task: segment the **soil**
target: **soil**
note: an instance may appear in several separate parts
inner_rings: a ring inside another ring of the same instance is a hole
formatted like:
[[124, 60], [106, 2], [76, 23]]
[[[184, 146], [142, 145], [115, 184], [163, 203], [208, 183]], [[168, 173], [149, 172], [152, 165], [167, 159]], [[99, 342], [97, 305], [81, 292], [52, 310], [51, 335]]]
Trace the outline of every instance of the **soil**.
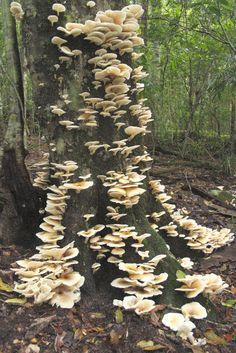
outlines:
[[[234, 318], [234, 310], [229, 300], [235, 299], [236, 290], [235, 285], [235, 262], [234, 255], [236, 250], [235, 243], [218, 251], [206, 258], [200, 258], [194, 267], [194, 272], [213, 272], [221, 275], [229, 285], [228, 290], [219, 295], [211, 298], [216, 307], [218, 315], [217, 321], [202, 320], [200, 329], [195, 330], [197, 337], [207, 338], [207, 344], [203, 346], [192, 346], [186, 341], [182, 340], [162, 325], [161, 320], [162, 311], [166, 308], [160, 305], [150, 314], [139, 317], [131, 312], [117, 310], [112, 304], [110, 298], [104, 293], [99, 293], [94, 299], [82, 295], [82, 301], [71, 310], [60, 309], [46, 305], [34, 305], [29, 301], [22, 305], [11, 304], [4, 302], [8, 299], [17, 297], [14, 293], [0, 290], [0, 353], [51, 353], [55, 352], [68, 353], [139, 353], [147, 351], [160, 352], [196, 353], [209, 352], [232, 353], [236, 351], [235, 330], [233, 326]], [[190, 212], [190, 216], [197, 220], [200, 224], [204, 224], [210, 227], [230, 227], [236, 231], [235, 218], [227, 213], [228, 209], [223, 207], [219, 208], [216, 200], [207, 200], [191, 191], [192, 185], [206, 192], [223, 185], [225, 190], [236, 196], [236, 189], [235, 178], [222, 175], [216, 170], [212, 170], [191, 166], [173, 156], [158, 154], [151, 173], [161, 179], [178, 207], [184, 207]], [[34, 250], [14, 246], [10, 247], [0, 246], [0, 279], [12, 287], [14, 281], [14, 276], [11, 270], [16, 260], [29, 256]], [[42, 153], [38, 151], [28, 158], [28, 165], [32, 166], [33, 160], [42, 158]], [[225, 203], [234, 206], [233, 200]], [[228, 303], [228, 308], [221, 303]], [[183, 189], [187, 184], [188, 188]]]

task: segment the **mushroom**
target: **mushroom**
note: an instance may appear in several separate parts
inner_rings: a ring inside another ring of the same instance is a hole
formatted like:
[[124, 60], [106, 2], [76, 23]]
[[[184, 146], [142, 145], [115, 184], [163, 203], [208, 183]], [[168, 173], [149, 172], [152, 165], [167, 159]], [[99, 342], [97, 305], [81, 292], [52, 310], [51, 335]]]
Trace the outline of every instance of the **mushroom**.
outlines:
[[207, 312], [206, 310], [200, 303], [196, 302], [192, 302], [186, 304], [181, 307], [181, 310], [183, 314], [186, 318], [190, 318], [192, 317], [196, 319], [202, 319], [206, 317], [207, 317]]
[[187, 320], [179, 327], [178, 332], [178, 336], [179, 336], [183, 339], [189, 339], [191, 343], [193, 336], [192, 330], [197, 327], [195, 325], [195, 324], [189, 320]]
[[195, 297], [204, 291], [206, 287], [206, 284], [202, 276], [200, 275], [187, 275], [183, 278], [179, 278], [176, 280], [184, 284], [179, 288], [174, 289], [177, 291], [184, 291], [187, 298], [193, 298]]
[[61, 45], [67, 43], [67, 40], [65, 40], [57, 36], [54, 36], [51, 41], [52, 43], [52, 44], [56, 45], [60, 47]]
[[54, 3], [52, 6], [52, 10], [56, 12], [58, 16], [60, 13], [62, 13], [66, 11], [66, 7], [63, 5], [59, 3]]
[[92, 8], [96, 6], [96, 3], [93, 1], [88, 1], [87, 3], [87, 7]]
[[204, 293], [209, 294], [216, 294], [220, 293], [229, 286], [225, 283], [220, 276], [212, 273], [209, 274], [206, 274], [203, 279], [205, 283], [205, 286]]
[[54, 15], [50, 15], [49, 17], [48, 15], [48, 19], [52, 26], [53, 26], [53, 24], [58, 22], [58, 16]]
[[179, 260], [179, 261], [182, 267], [188, 270], [192, 269], [192, 268], [194, 264], [189, 257], [185, 257]]
[[145, 134], [147, 133], [146, 128], [134, 126], [130, 126], [128, 127], [124, 130], [125, 132], [129, 137], [129, 141], [130, 141], [139, 134]]
[[176, 313], [168, 313], [164, 315], [162, 319], [162, 323], [166, 326], [170, 328], [174, 331], [178, 331], [180, 327], [184, 324], [185, 320], [185, 317], [182, 315], [184, 314]]
[[24, 12], [20, 3], [16, 2], [11, 2], [10, 5], [10, 11], [14, 17], [18, 20], [21, 20], [23, 18]]
[[60, 116], [66, 113], [63, 109], [56, 107], [52, 109], [52, 113], [57, 115]]
[[155, 308], [155, 302], [152, 300], [146, 299], [142, 299], [144, 300], [139, 301], [136, 306], [135, 311], [136, 314], [139, 315], [145, 314], [149, 312]]

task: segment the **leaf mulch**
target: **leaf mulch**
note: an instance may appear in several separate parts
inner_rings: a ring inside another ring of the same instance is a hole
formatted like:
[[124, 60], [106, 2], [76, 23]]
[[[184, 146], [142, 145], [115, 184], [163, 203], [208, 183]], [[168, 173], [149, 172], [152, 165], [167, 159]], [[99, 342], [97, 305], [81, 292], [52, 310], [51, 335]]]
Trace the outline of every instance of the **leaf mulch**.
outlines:
[[[0, 247], [0, 353], [51, 353], [55, 352], [66, 353], [139, 353], [147, 351], [172, 353], [208, 353], [232, 353], [236, 351], [236, 332], [233, 325], [235, 320], [233, 307], [235, 303], [235, 258], [236, 246], [232, 245], [216, 252], [208, 258], [200, 258], [194, 269], [197, 272], [213, 272], [221, 275], [229, 285], [228, 290], [223, 293], [212, 298], [213, 303], [217, 306], [218, 317], [216, 322], [205, 320], [201, 323], [201, 329], [195, 330], [196, 336], [207, 339], [207, 345], [201, 347], [192, 346], [185, 341], [180, 340], [174, 333], [166, 329], [161, 323], [161, 314], [164, 307], [160, 305], [148, 315], [139, 317], [133, 313], [117, 310], [113, 307], [110, 299], [103, 293], [97, 294], [95, 298], [89, 298], [84, 295], [82, 301], [71, 310], [65, 310], [45, 305], [34, 306], [31, 302], [17, 302], [15, 293], [11, 291], [14, 281], [11, 268], [18, 259], [29, 256], [32, 250], [26, 250], [20, 247]], [[190, 212], [189, 216], [194, 218], [201, 224], [211, 227], [231, 227], [236, 233], [236, 215], [233, 214], [234, 210], [236, 191], [236, 184], [235, 177], [227, 177], [214, 170], [210, 170], [189, 165], [175, 157], [163, 155], [158, 155], [151, 173], [165, 184], [174, 201], [180, 208], [184, 207]], [[222, 186], [232, 197], [224, 198], [222, 202], [195, 194], [193, 190], [203, 190], [206, 194]], [[6, 303], [8, 299], [13, 299], [13, 303]], [[232, 214], [227, 213], [232, 210]]]

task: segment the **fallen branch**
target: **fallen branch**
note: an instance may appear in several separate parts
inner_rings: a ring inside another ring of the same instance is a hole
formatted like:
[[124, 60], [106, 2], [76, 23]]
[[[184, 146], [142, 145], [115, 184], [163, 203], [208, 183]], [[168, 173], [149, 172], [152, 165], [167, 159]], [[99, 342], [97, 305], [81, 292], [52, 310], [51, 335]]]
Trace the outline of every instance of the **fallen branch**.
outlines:
[[221, 200], [215, 196], [211, 195], [205, 191], [191, 184], [189, 185], [184, 185], [182, 188], [182, 190], [185, 190], [190, 191], [195, 194], [200, 196], [208, 200], [214, 201], [221, 206], [226, 209], [232, 210], [236, 212], [236, 207], [230, 204], [228, 204], [225, 202]]

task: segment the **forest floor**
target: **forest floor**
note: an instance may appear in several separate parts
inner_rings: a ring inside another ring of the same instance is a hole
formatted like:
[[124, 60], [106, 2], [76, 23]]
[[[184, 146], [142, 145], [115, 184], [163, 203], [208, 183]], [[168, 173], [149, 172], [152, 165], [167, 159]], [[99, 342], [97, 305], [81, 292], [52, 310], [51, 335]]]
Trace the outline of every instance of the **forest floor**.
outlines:
[[[235, 281], [235, 259], [236, 245], [232, 245], [222, 249], [207, 258], [201, 258], [195, 263], [194, 271], [201, 273], [213, 272], [220, 275], [229, 285], [228, 290], [212, 298], [218, 313], [218, 318], [216, 322], [202, 320], [201, 328], [195, 331], [197, 337], [206, 338], [207, 342], [205, 346], [192, 346], [187, 342], [182, 340], [162, 325], [160, 318], [163, 307], [160, 306], [150, 314], [139, 317], [133, 313], [117, 311], [109, 300], [103, 295], [88, 300], [84, 299], [71, 310], [65, 310], [45, 305], [35, 306], [29, 301], [25, 303], [6, 303], [6, 300], [16, 297], [6, 285], [12, 286], [15, 279], [11, 270], [17, 260], [27, 256], [33, 251], [23, 249], [19, 247], [0, 247], [0, 353], [51, 353], [55, 352], [68, 353], [140, 353], [145, 351], [177, 353], [232, 353], [236, 351], [236, 331], [233, 326], [234, 318], [233, 306], [236, 292]], [[236, 194], [236, 187], [235, 178], [222, 175], [215, 169], [207, 169], [169, 155], [158, 154], [151, 173], [166, 185], [168, 191], [179, 208], [185, 207], [190, 213], [190, 217], [210, 227], [232, 227], [236, 232], [236, 210], [233, 199]], [[33, 154], [28, 161], [30, 166], [38, 156]], [[219, 195], [219, 187], [223, 187], [224, 194]]]

